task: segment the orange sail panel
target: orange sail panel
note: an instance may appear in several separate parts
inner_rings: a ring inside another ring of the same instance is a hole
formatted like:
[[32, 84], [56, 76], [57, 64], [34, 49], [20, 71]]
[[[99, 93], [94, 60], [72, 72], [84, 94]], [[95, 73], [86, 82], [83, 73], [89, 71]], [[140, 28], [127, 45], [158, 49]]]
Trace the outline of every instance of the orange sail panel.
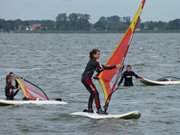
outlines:
[[46, 94], [45, 94], [43, 90], [34, 84], [24, 79], [16, 79], [19, 85], [19, 86], [23, 93], [24, 97], [28, 100], [48, 100], [48, 98]]
[[[118, 45], [116, 49], [114, 51], [111, 56], [108, 60], [106, 64], [108, 65], [119, 64], [123, 64], [125, 59], [128, 52], [129, 47], [130, 45], [135, 31], [140, 19], [140, 16], [144, 7], [145, 1], [146, 0], [142, 0], [142, 1], [131, 23], [121, 41]], [[112, 69], [114, 70], [105, 70], [98, 75], [99, 81], [100, 84], [103, 90], [105, 99], [105, 105], [108, 104], [109, 104], [112, 93], [117, 90], [117, 85], [118, 81], [121, 76], [121, 72], [123, 71], [116, 69]]]

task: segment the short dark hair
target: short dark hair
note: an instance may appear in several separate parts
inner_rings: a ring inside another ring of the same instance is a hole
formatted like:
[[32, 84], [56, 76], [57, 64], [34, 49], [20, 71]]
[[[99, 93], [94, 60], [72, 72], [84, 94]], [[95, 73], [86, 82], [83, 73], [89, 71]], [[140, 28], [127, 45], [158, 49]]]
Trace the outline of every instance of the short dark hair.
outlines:
[[96, 49], [91, 50], [89, 54], [89, 58], [92, 59], [94, 59], [94, 55], [98, 52], [100, 52], [100, 50], [96, 48]]
[[11, 75], [15, 73], [11, 72], [9, 74]]
[[126, 66], [132, 68], [132, 65], [128, 65]]

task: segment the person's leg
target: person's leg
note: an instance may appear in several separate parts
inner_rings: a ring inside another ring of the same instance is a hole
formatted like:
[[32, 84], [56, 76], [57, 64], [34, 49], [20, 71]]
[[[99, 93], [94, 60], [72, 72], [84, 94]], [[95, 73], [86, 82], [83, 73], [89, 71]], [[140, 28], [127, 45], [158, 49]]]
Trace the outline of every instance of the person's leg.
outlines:
[[94, 94], [93, 94], [95, 98], [95, 101], [98, 115], [99, 114], [107, 114], [102, 110], [100, 102], [99, 94], [93, 82], [92, 81], [91, 79], [90, 81], [90, 86]]
[[92, 93], [93, 91], [93, 97], [95, 98], [95, 102], [97, 110], [99, 110], [101, 107], [100, 101], [99, 94], [95, 86], [92, 81], [93, 80], [88, 80], [89, 88], [90, 86]]
[[92, 93], [93, 91], [93, 95], [95, 99], [96, 109], [97, 107], [98, 112], [102, 111], [101, 106], [101, 105], [99, 97], [99, 92], [97, 90], [95, 85], [94, 84], [90, 78], [88, 81], [89, 88], [90, 86]]
[[85, 84], [86, 87], [91, 94], [89, 100], [89, 107], [92, 107], [93, 101], [94, 97], [95, 98], [95, 102], [97, 110], [97, 113], [102, 114], [104, 114], [104, 112], [101, 107], [100, 101], [99, 94], [94, 84], [91, 79], [89, 79], [85, 81], [86, 82], [82, 84]]
[[14, 98], [10, 96], [8, 96], [7, 95], [6, 100], [14, 100]]
[[88, 102], [88, 110], [89, 112], [93, 112], [93, 106], [94, 94], [89, 85], [87, 80], [83, 80], [82, 82], [83, 84], [86, 88], [90, 94]]
[[93, 112], [93, 104], [94, 96], [92, 92], [89, 97], [88, 104], [88, 108], [89, 112]]

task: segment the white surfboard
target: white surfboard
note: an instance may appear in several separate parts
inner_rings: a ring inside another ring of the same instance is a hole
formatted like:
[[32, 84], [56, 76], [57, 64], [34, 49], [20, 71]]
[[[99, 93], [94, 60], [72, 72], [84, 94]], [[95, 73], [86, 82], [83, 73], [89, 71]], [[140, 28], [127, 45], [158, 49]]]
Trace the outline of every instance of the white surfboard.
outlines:
[[80, 112], [71, 113], [70, 115], [73, 116], [83, 117], [93, 119], [127, 119], [125, 120], [132, 119], [139, 119], [141, 115], [141, 113], [137, 111], [132, 111], [134, 112], [130, 112], [123, 114], [109, 114], [107, 115], [94, 113]]
[[140, 82], [141, 82], [145, 85], [153, 86], [154, 85], [176, 85], [180, 84], [180, 81], [166, 80], [168, 81], [156, 81], [144, 78], [145, 79], [141, 79]]
[[49, 100], [45, 101], [41, 100], [8, 100], [0, 99], [0, 106], [16, 105], [25, 105], [29, 104], [38, 105], [63, 105], [67, 104], [67, 103], [63, 101]]

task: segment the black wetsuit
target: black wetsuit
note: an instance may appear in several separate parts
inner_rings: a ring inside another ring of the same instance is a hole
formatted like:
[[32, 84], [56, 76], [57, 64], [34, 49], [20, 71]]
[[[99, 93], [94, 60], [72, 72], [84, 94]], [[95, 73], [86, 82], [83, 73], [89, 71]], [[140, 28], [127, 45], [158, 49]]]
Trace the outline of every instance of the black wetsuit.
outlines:
[[118, 85], [119, 87], [124, 80], [124, 86], [128, 87], [133, 86], [133, 76], [139, 79], [142, 78], [135, 73], [136, 72], [131, 71], [127, 72], [129, 71], [125, 71], [123, 74], [119, 83]]
[[95, 99], [96, 108], [99, 109], [101, 108], [99, 97], [99, 94], [92, 80], [93, 75], [95, 71], [98, 73], [102, 72], [104, 70], [110, 70], [116, 68], [116, 65], [108, 66], [101, 65], [103, 66], [101, 66], [96, 60], [92, 59], [90, 60], [89, 61], [85, 69], [85, 70], [82, 75], [82, 79], [81, 80], [84, 85], [89, 92], [90, 94], [88, 105], [88, 109], [91, 110], [92, 110], [93, 100]]
[[19, 91], [20, 90], [13, 91], [18, 88], [18, 84], [16, 80], [15, 82], [15, 86], [12, 85], [10, 81], [9, 83], [7, 79], [6, 82], [7, 80], [5, 90], [5, 95], [7, 100], [13, 100], [16, 95]]

